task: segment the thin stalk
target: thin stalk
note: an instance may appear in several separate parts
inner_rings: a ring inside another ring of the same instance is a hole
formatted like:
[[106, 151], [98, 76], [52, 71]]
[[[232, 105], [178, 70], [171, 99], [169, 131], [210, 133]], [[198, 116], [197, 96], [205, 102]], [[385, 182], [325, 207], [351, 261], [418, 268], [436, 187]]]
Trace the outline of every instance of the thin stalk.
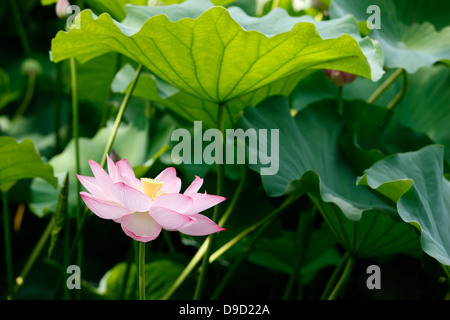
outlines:
[[13, 294], [16, 296], [23, 285], [31, 269], [39, 256], [42, 252], [51, 234], [52, 229], [54, 225], [55, 221], [54, 217], [52, 217], [33, 250], [19, 275], [16, 279], [16, 283]]
[[382, 93], [384, 93], [387, 88], [401, 75], [403, 69], [399, 68], [383, 83], [377, 89], [368, 99], [367, 102], [368, 104], [372, 104], [380, 97]]
[[345, 253], [334, 270], [331, 276], [328, 281], [323, 293], [322, 294], [320, 300], [324, 300], [325, 299], [329, 296], [331, 291], [333, 287], [336, 282], [337, 278], [341, 273], [344, 266], [349, 258], [350, 255], [347, 253]]
[[140, 300], [145, 300], [146, 293], [145, 272], [145, 247], [146, 243], [144, 242], [139, 242], [139, 292]]
[[387, 106], [387, 110], [391, 111], [403, 98], [405, 96], [409, 83], [409, 76], [406, 70], [402, 70], [403, 80], [400, 91], [397, 94], [389, 103]]
[[8, 299], [13, 299], [13, 285], [14, 281], [13, 276], [12, 250], [11, 240], [10, 225], [10, 221], [9, 200], [8, 193], [6, 192], [2, 192], [3, 212], [4, 235], [5, 247], [5, 255], [7, 274], [7, 283], [8, 291], [7, 289]]
[[345, 268], [340, 278], [327, 300], [334, 300], [338, 297], [346, 283], [347, 283], [351, 273], [353, 269], [354, 263], [355, 261], [353, 257], [349, 256], [347, 260]]
[[[203, 243], [189, 263], [182, 272], [162, 298], [162, 300], [168, 300], [172, 295], [190, 274], [200, 261], [205, 253], [211, 238], [207, 238]], [[229, 217], [233, 211], [236, 204], [243, 190], [247, 177], [247, 169], [244, 164], [241, 168], [241, 177], [240, 182], [226, 211], [219, 221], [219, 226], [224, 226]]]
[[[214, 233], [208, 236], [209, 240], [210, 239], [204, 255], [199, 278], [194, 295], [194, 300], [200, 300], [202, 297], [205, 285], [207, 273], [209, 265], [209, 258], [212, 252], [215, 240], [216, 234]], [[225, 176], [224, 171], [223, 154], [221, 159], [217, 159], [217, 195], [223, 195], [224, 181]], [[223, 145], [224, 137], [224, 117], [226, 105], [225, 103], [220, 103], [218, 107], [218, 111], [217, 126], [221, 133], [222, 142], [217, 141], [219, 148]], [[216, 222], [218, 218], [220, 207], [219, 205], [216, 205], [214, 209], [212, 220]]]
[[[76, 172], [80, 175], [80, 161], [79, 138], [79, 112], [78, 95], [77, 76], [75, 58], [71, 57], [70, 60], [71, 86], [72, 100], [72, 137], [74, 141], [75, 153], [75, 164]], [[81, 228], [81, 219], [82, 215], [81, 210], [82, 206], [80, 197], [77, 197], [76, 206], [76, 221], [77, 229]], [[77, 265], [82, 269], [83, 251], [82, 239], [81, 237], [78, 243], [77, 254]], [[81, 190], [81, 185], [77, 178], [76, 185], [76, 191], [78, 195]]]
[[210, 263], [217, 259], [235, 244], [251, 232], [257, 228], [257, 231], [252, 238], [247, 246], [233, 263], [233, 265], [228, 269], [227, 273], [220, 283], [216, 288], [211, 297], [211, 299], [218, 299], [225, 288], [228, 284], [238, 267], [244, 260], [251, 251], [261, 236], [267, 229], [275, 219], [276, 216], [297, 199], [300, 195], [291, 195], [276, 209], [274, 210], [268, 215], [257, 223], [242, 232], [223, 246], [212, 255], [211, 254]]
[[[79, 109], [77, 89], [77, 77], [75, 59], [70, 57], [71, 88], [72, 94], [72, 135], [74, 140], [75, 150], [75, 164], [76, 172], [80, 174], [80, 161], [79, 138]], [[77, 225], [79, 226], [80, 221], [81, 217], [80, 214], [81, 202], [78, 200], [76, 204], [77, 206]], [[79, 182], [77, 182], [77, 195], [81, 189]]]

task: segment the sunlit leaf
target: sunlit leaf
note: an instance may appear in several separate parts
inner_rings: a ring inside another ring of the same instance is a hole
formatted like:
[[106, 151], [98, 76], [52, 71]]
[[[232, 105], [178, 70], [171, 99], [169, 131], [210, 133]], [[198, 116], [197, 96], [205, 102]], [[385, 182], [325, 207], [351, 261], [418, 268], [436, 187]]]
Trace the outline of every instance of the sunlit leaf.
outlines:
[[320, 69], [325, 68], [338, 69], [376, 80], [382, 76], [382, 55], [377, 46], [368, 38], [360, 39], [357, 25], [355, 19], [349, 16], [337, 20], [320, 23], [309, 17], [299, 18], [289, 17], [283, 9], [276, 10], [261, 18], [249, 17], [239, 8], [212, 7], [212, 3], [205, 1], [188, 1], [178, 5], [150, 7], [127, 6], [127, 17], [122, 23], [112, 20], [109, 15], [94, 16], [90, 10], [81, 11], [81, 29], [72, 28], [69, 32], [59, 32], [52, 42], [52, 57], [55, 62], [71, 57], [75, 57], [83, 62], [101, 54], [112, 51], [119, 52], [144, 65], [157, 76], [182, 91], [211, 102], [229, 101], [289, 75], [307, 68]]

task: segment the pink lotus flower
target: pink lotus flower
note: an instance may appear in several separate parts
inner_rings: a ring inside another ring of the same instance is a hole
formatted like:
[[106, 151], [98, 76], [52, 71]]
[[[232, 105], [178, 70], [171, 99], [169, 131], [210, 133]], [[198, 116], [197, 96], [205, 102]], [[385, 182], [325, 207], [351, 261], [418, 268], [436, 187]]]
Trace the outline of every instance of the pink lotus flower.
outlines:
[[109, 174], [98, 164], [94, 161], [89, 161], [94, 177], [76, 175], [88, 192], [79, 192], [88, 208], [99, 217], [120, 223], [124, 233], [138, 241], [145, 242], [153, 240], [158, 237], [162, 228], [171, 231], [179, 231], [187, 235], [201, 236], [225, 230], [207, 217], [198, 213], [225, 201], [224, 197], [198, 192], [203, 183], [203, 179], [196, 177], [189, 187], [181, 194], [181, 179], [177, 177], [175, 168], [168, 168], [163, 171], [154, 179], [145, 178], [137, 179], [128, 161], [123, 159], [115, 163], [108, 157], [107, 165]]

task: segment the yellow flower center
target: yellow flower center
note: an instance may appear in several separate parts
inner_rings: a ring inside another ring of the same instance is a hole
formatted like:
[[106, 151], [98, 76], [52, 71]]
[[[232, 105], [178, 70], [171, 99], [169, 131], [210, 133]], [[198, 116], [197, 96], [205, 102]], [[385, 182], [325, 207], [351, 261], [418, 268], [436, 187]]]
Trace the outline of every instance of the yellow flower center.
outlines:
[[157, 198], [159, 196], [165, 194], [159, 190], [161, 189], [163, 183], [164, 182], [149, 178], [141, 178], [141, 180], [143, 188], [144, 193], [153, 200]]

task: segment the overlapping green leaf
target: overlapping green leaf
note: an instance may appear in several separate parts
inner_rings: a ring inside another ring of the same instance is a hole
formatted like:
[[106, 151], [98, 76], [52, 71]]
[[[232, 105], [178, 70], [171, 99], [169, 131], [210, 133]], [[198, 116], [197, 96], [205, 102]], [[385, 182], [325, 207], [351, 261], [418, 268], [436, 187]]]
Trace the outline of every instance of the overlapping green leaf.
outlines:
[[443, 177], [443, 161], [444, 151], [441, 146], [431, 145], [414, 152], [398, 154], [378, 162], [365, 171], [364, 175], [358, 180], [358, 184], [368, 186], [376, 190], [396, 203], [399, 215], [405, 221], [413, 224], [418, 227], [421, 232], [421, 241], [423, 250], [443, 264], [450, 265], [450, 182]]
[[[339, 142], [344, 123], [337, 115], [335, 106], [323, 103], [314, 105], [301, 111], [293, 118], [290, 114], [286, 99], [281, 97], [274, 97], [266, 100], [256, 108], [248, 108], [239, 125], [245, 129], [256, 129], [279, 130], [279, 141], [268, 140], [267, 152], [271, 152], [273, 143], [279, 143], [279, 170], [272, 175], [262, 175], [263, 186], [269, 196], [279, 196], [289, 193], [309, 193], [343, 246], [350, 252], [361, 257], [391, 253], [398, 250], [410, 252], [418, 248], [416, 235], [412, 227], [404, 223], [397, 215], [393, 207], [380, 199], [367, 188], [356, 186], [357, 174], [342, 155], [339, 149]], [[380, 237], [391, 240], [379, 249], [377, 243]], [[258, 171], [266, 165], [260, 163], [250, 164], [251, 168]], [[250, 144], [248, 153], [255, 153]], [[269, 154], [273, 161], [277, 155]]]
[[[403, 68], [410, 73], [415, 73], [421, 66], [430, 66], [438, 61], [450, 58], [450, 29], [448, 17], [449, 3], [444, 1], [419, 1], [369, 0], [333, 0], [330, 9], [330, 17], [336, 18], [351, 14], [359, 20], [367, 20], [375, 12], [379, 12], [380, 16], [376, 18], [380, 25], [372, 30], [370, 36], [379, 41], [385, 54], [385, 60], [386, 66]], [[370, 6], [378, 6], [377, 11], [368, 10]]]
[[68, 32], [59, 32], [52, 42], [52, 57], [55, 62], [74, 56], [82, 62], [107, 52], [114, 51], [121, 53], [141, 63], [157, 76], [180, 90], [205, 100], [217, 103], [234, 99], [275, 81], [307, 68], [323, 68], [338, 69], [376, 80], [380, 78], [383, 72], [381, 68], [383, 57], [377, 45], [367, 38], [361, 39], [355, 19], [349, 16], [334, 20], [320, 23], [308, 18], [299, 18], [289, 17], [283, 9], [276, 10], [261, 18], [249, 17], [239, 8], [214, 7], [210, 1], [188, 1], [178, 5], [150, 7], [127, 6], [127, 17], [122, 23], [112, 20], [109, 15], [101, 15], [97, 17], [88, 10], [81, 12], [81, 28], [73, 28]]
[[13, 137], [0, 137], [0, 191], [8, 191], [19, 179], [34, 178], [41, 178], [54, 188], [57, 186], [57, 179], [54, 174], [52, 166], [43, 162], [37, 150], [34, 145], [30, 140], [26, 139], [19, 143]]

